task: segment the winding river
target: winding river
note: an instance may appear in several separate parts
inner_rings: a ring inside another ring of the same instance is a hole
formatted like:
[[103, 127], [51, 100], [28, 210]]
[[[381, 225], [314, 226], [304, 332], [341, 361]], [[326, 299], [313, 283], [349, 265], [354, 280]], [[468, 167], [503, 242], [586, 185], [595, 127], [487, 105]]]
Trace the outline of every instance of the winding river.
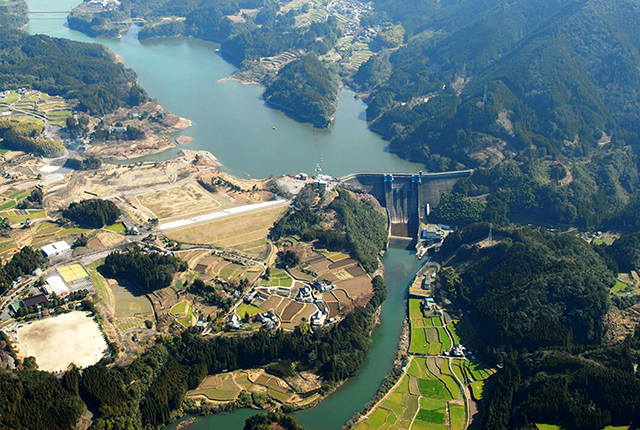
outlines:
[[[194, 125], [180, 133], [194, 138], [183, 148], [210, 150], [223, 164], [225, 169], [233, 174], [260, 177], [285, 173], [312, 172], [317, 163], [322, 163], [324, 172], [336, 176], [359, 171], [398, 172], [416, 172], [422, 165], [408, 162], [385, 151], [386, 143], [377, 135], [368, 130], [364, 117], [365, 104], [354, 98], [353, 92], [342, 89], [335, 120], [330, 129], [320, 130], [309, 125], [296, 122], [280, 112], [266, 107], [261, 97], [262, 88], [255, 85], [243, 85], [237, 82], [217, 82], [236, 70], [216, 52], [217, 44], [186, 38], [174, 38], [139, 42], [137, 38], [137, 30], [134, 26], [121, 40], [99, 40], [123, 58], [124, 64], [138, 72], [141, 85], [168, 110], [193, 121]], [[391, 370], [405, 313], [407, 285], [422, 263], [406, 250], [389, 249], [383, 259], [389, 295], [381, 310], [381, 324], [374, 330], [371, 351], [360, 372], [317, 406], [294, 414], [301, 424], [309, 430], [337, 430], [367, 403], [375, 394], [386, 374]], [[85, 42], [97, 42], [80, 33], [68, 30], [64, 14], [33, 14], [25, 30], [33, 34], [40, 33]], [[257, 411], [244, 409], [231, 413], [200, 417], [189, 429], [241, 430], [246, 418]], [[28, 0], [31, 10], [68, 10], [77, 4], [78, 0]], [[151, 160], [169, 159], [178, 152], [177, 148], [144, 159]], [[177, 422], [165, 427], [169, 430], [176, 428]]]

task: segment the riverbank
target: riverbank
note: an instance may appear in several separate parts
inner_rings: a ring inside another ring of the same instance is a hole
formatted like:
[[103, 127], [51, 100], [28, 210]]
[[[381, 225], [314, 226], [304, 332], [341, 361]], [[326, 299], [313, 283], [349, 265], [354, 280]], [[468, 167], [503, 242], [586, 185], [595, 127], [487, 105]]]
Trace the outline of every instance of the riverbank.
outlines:
[[[406, 318], [406, 293], [410, 281], [423, 263], [415, 258], [412, 253], [403, 249], [388, 249], [382, 260], [384, 267], [385, 282], [388, 290], [387, 299], [381, 306], [380, 325], [373, 330], [371, 348], [358, 373], [349, 379], [314, 407], [292, 413], [293, 417], [304, 427], [309, 430], [338, 430], [357, 413], [373, 398], [392, 368], [397, 357], [399, 339], [403, 336], [403, 325]], [[221, 413], [197, 418], [191, 429], [196, 430], [207, 430], [211, 428], [219, 428], [227, 430], [242, 430], [245, 419], [258, 412], [250, 409], [239, 409], [233, 412]], [[177, 425], [189, 417], [185, 417], [165, 427], [165, 430], [175, 430]]]

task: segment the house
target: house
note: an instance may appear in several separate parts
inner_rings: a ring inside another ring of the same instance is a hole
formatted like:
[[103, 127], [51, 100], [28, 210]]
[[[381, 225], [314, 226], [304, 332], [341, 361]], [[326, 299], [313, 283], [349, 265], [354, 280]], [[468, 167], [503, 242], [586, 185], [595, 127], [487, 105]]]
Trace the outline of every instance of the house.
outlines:
[[61, 297], [66, 295], [70, 292], [68, 288], [62, 279], [58, 276], [52, 276], [46, 280], [44, 287], [47, 294], [54, 294]]
[[64, 241], [60, 241], [41, 247], [41, 250], [47, 258], [71, 251], [69, 244]]
[[251, 303], [255, 298], [258, 293], [256, 290], [254, 290], [250, 292], [244, 297], [244, 301], [247, 303]]
[[450, 356], [457, 357], [464, 357], [466, 348], [462, 345], [460, 344], [456, 344], [451, 350], [449, 354]]
[[426, 297], [428, 298], [424, 298], [421, 304], [422, 308], [426, 310], [437, 310], [437, 305], [432, 297]]
[[321, 281], [315, 281], [313, 285], [313, 288], [321, 292], [325, 292], [330, 291], [336, 288], [336, 285], [328, 285]]
[[325, 322], [327, 315], [326, 311], [324, 312], [318, 310], [310, 317], [310, 321], [312, 325], [317, 326], [322, 326]]
[[311, 289], [307, 286], [301, 287], [295, 299], [295, 301], [301, 302], [304, 303], [313, 303], [314, 299]]
[[242, 327], [242, 325], [240, 321], [240, 318], [235, 314], [231, 314], [227, 319], [226, 326], [234, 329], [238, 329]]

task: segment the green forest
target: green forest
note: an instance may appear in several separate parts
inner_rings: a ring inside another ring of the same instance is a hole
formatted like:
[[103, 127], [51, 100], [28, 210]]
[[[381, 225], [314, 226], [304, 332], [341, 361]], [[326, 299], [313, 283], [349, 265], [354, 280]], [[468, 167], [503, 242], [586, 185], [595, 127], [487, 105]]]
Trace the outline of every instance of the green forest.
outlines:
[[0, 26], [0, 89], [32, 88], [53, 95], [58, 95], [68, 99], [77, 99], [79, 103], [77, 109], [99, 117], [120, 107], [137, 105], [148, 100], [147, 94], [137, 83], [137, 75], [116, 61], [112, 53], [100, 44], [88, 44], [40, 35], [31, 36], [21, 31], [12, 30]]
[[308, 121], [320, 128], [329, 126], [336, 108], [340, 83], [337, 75], [320, 62], [314, 53], [305, 56], [288, 64], [280, 70], [277, 76], [266, 88], [264, 97], [267, 104], [281, 109], [304, 121]]
[[18, 123], [7, 120], [0, 119], [0, 138], [3, 139], [1, 144], [3, 148], [17, 150], [47, 157], [55, 157], [63, 154], [64, 148], [61, 142], [44, 139], [42, 135], [44, 130], [43, 126], [34, 124]]
[[[478, 241], [486, 239], [489, 228], [488, 223], [478, 223], [457, 231], [447, 238], [442, 248], [444, 257], [451, 260], [441, 273], [441, 290], [437, 293], [450, 299], [456, 307], [470, 311], [477, 333], [477, 340], [483, 355], [504, 365], [503, 370], [490, 379], [487, 388], [491, 394], [481, 417], [486, 429], [518, 428], [533, 422], [555, 423], [566, 429], [600, 429], [608, 425], [620, 425], [632, 423], [640, 410], [640, 381], [634, 369], [640, 349], [640, 329], [619, 344], [603, 343], [604, 319], [611, 305], [609, 289], [615, 284], [615, 272], [609, 268], [605, 258], [589, 243], [573, 235], [557, 235], [525, 227], [493, 228], [494, 245], [487, 247], [479, 246]], [[631, 237], [620, 239], [619, 247], [610, 247], [613, 258], [625, 264], [618, 251], [638, 239]]]
[[534, 159], [523, 162], [508, 160], [489, 168], [477, 168], [471, 177], [460, 180], [455, 185], [452, 196], [443, 196], [442, 203], [433, 209], [434, 216], [443, 221], [458, 225], [482, 220], [502, 225], [513, 223], [528, 223], [558, 227], [574, 226], [583, 229], [617, 229], [628, 232], [636, 230], [639, 226], [637, 213], [640, 202], [639, 160], [634, 150], [628, 147], [595, 154], [591, 158], [572, 161], [547, 161]]
[[114, 224], [116, 220], [120, 217], [121, 213], [117, 206], [112, 201], [97, 199], [84, 200], [71, 203], [68, 208], [62, 211], [62, 216], [82, 226], [92, 228], [101, 228], [107, 225]]
[[388, 0], [376, 2], [388, 16], [404, 25], [409, 34], [424, 31], [424, 38], [417, 35], [404, 46], [389, 55], [372, 57], [353, 78], [355, 87], [369, 94], [367, 116], [372, 128], [391, 141], [391, 149], [404, 157], [424, 162], [430, 170], [444, 170], [493, 164], [500, 159], [485, 156], [495, 150], [523, 160], [534, 158], [583, 157], [598, 149], [598, 142], [606, 141], [613, 147], [636, 142], [638, 138], [637, 82], [640, 78], [637, 66], [639, 44], [637, 23], [627, 17], [638, 15], [638, 5], [632, 1], [593, 0], [587, 1], [524, 1], [515, 3], [501, 0], [475, 2], [465, 1], [436, 4], [427, 1], [417, 7], [425, 9], [425, 15], [415, 14], [405, 1]]
[[[328, 208], [323, 208], [321, 202], [318, 198], [317, 190], [311, 187], [307, 187], [296, 197], [294, 208], [288, 211], [281, 219], [276, 222], [270, 231], [270, 236], [274, 241], [286, 236], [297, 235], [306, 241], [318, 241], [319, 246], [334, 250], [342, 250], [346, 251], [363, 266], [365, 270], [371, 274], [377, 270], [379, 262], [377, 257], [387, 244], [387, 220], [385, 214], [369, 201], [363, 199], [359, 200], [349, 191], [342, 189], [338, 189], [338, 195], [331, 203]], [[335, 211], [341, 227], [328, 229], [322, 226], [327, 219], [328, 211]]]
[[20, 28], [29, 22], [26, 13], [28, 7], [27, 3], [23, 0], [8, 0], [0, 3], [0, 27], [15, 28]]
[[47, 261], [43, 255], [39, 250], [35, 250], [30, 247], [23, 247], [20, 251], [13, 255], [10, 261], [0, 268], [0, 295], [4, 294], [12, 285], [16, 278], [31, 274], [36, 268], [42, 268]]
[[159, 252], [146, 252], [137, 246], [133, 246], [123, 252], [117, 251], [106, 257], [104, 264], [101, 268], [104, 276], [120, 279], [131, 282], [143, 290], [149, 292], [169, 286], [173, 280], [173, 276], [176, 272], [186, 270], [186, 263], [178, 258], [171, 255], [165, 255]]

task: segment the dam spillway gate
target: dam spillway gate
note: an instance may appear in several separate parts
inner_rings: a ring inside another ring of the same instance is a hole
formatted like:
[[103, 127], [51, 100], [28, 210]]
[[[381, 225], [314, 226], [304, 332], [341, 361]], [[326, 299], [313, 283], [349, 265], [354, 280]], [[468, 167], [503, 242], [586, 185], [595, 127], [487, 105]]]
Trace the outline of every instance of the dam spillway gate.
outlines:
[[447, 172], [406, 174], [407, 173], [355, 173], [340, 178], [341, 184], [352, 191], [366, 192], [374, 196], [387, 211], [390, 225], [390, 236], [409, 238], [413, 241], [418, 237], [421, 219], [427, 215], [428, 210], [438, 204], [442, 195], [451, 192], [458, 179], [471, 177], [472, 170]]

